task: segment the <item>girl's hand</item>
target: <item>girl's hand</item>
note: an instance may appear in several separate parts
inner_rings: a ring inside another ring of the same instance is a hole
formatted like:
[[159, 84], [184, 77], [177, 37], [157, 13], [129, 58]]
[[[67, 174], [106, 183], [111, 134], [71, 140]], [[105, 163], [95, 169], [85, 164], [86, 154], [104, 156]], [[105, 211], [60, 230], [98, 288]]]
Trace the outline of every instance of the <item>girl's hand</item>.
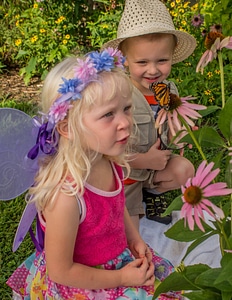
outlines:
[[152, 260], [152, 254], [149, 248], [143, 240], [142, 239], [138, 241], [130, 241], [128, 246], [129, 246], [130, 251], [131, 251], [135, 258], [142, 258], [146, 257], [149, 264]]
[[121, 285], [124, 286], [147, 286], [154, 285], [155, 278], [154, 273], [154, 266], [152, 262], [149, 263], [146, 257], [143, 258], [139, 258], [129, 263], [119, 271], [121, 271]]

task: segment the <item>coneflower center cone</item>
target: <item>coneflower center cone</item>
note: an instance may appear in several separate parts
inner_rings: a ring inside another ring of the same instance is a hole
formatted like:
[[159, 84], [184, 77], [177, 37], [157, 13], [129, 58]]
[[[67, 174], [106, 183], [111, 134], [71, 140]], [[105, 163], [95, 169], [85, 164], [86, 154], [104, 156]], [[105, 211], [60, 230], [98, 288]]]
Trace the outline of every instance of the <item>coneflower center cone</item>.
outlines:
[[210, 50], [212, 46], [215, 42], [217, 38], [221, 38], [220, 39], [221, 42], [225, 37], [224, 35], [218, 32], [212, 31], [208, 33], [205, 39], [205, 47], [209, 50]]
[[195, 205], [199, 203], [200, 203], [200, 202], [202, 198], [202, 193], [201, 189], [197, 186], [190, 186], [187, 188], [186, 189], [184, 193], [184, 198], [186, 202], [190, 204]]
[[173, 111], [174, 110], [180, 106], [182, 105], [182, 100], [181, 102], [180, 96], [179, 98], [176, 94], [172, 94], [171, 92], [170, 96], [169, 111]]

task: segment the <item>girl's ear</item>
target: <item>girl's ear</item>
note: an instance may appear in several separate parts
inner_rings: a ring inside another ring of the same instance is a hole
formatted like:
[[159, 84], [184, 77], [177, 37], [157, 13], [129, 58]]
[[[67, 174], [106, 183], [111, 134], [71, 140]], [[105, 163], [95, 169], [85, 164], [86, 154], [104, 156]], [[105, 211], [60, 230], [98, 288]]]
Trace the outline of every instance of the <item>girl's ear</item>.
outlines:
[[65, 119], [61, 121], [57, 124], [57, 130], [60, 135], [68, 139], [70, 138], [69, 135], [68, 127], [68, 123], [67, 119]]

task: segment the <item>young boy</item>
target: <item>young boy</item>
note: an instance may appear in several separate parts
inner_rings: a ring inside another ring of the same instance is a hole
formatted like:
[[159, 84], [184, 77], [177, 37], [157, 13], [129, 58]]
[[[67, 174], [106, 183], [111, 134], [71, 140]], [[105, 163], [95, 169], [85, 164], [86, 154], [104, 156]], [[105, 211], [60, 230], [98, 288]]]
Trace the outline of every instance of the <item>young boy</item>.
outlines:
[[[177, 189], [190, 177], [194, 176], [194, 168], [191, 162], [182, 156], [172, 154], [171, 150], [161, 150], [162, 144], [167, 144], [169, 138], [168, 129], [164, 131], [160, 138], [154, 124], [159, 107], [153, 93], [149, 88], [151, 83], [156, 82], [164, 82], [168, 83], [167, 79], [171, 71], [172, 64], [179, 62], [187, 58], [195, 50], [196, 42], [192, 36], [185, 32], [175, 30], [170, 14], [164, 4], [158, 0], [127, 0], [125, 4], [125, 8], [118, 28], [117, 39], [107, 42], [102, 48], [108, 47], [119, 48], [126, 57], [125, 65], [128, 69], [129, 75], [134, 86], [133, 99], [135, 108], [134, 111], [134, 117], [137, 127], [137, 141], [133, 146], [133, 154], [130, 164], [132, 169], [128, 180], [125, 181], [126, 204], [133, 221], [137, 228], [139, 228], [139, 218], [144, 215], [143, 200], [146, 205], [146, 217], [151, 220], [157, 221], [166, 224], [171, 223], [171, 216], [162, 217], [161, 214], [166, 210], [165, 192]], [[171, 93], [178, 94], [177, 88], [173, 82], [169, 82]]]

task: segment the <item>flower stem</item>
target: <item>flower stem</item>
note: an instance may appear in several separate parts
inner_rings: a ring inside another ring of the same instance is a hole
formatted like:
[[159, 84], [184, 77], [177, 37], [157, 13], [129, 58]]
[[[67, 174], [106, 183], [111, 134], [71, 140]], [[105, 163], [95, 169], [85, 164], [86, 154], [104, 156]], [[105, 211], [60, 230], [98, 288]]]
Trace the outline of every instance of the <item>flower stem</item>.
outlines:
[[220, 74], [221, 84], [221, 88], [222, 104], [222, 109], [225, 105], [225, 97], [224, 82], [224, 74], [223, 63], [222, 52], [220, 51], [218, 51], [218, 58], [219, 64]]
[[200, 145], [196, 139], [190, 127], [183, 117], [179, 114], [178, 116], [182, 123], [185, 127], [187, 131], [191, 137], [194, 143], [203, 159], [203, 160], [207, 161], [207, 159], [205, 155], [202, 150], [201, 146]]
[[220, 240], [220, 249], [223, 257], [224, 253], [223, 240], [223, 238], [226, 244], [226, 248], [228, 249], [231, 249], [231, 246], [228, 238], [225, 232], [223, 225], [220, 221], [217, 221], [217, 223], [220, 229], [220, 233], [222, 234], [219, 234]]

